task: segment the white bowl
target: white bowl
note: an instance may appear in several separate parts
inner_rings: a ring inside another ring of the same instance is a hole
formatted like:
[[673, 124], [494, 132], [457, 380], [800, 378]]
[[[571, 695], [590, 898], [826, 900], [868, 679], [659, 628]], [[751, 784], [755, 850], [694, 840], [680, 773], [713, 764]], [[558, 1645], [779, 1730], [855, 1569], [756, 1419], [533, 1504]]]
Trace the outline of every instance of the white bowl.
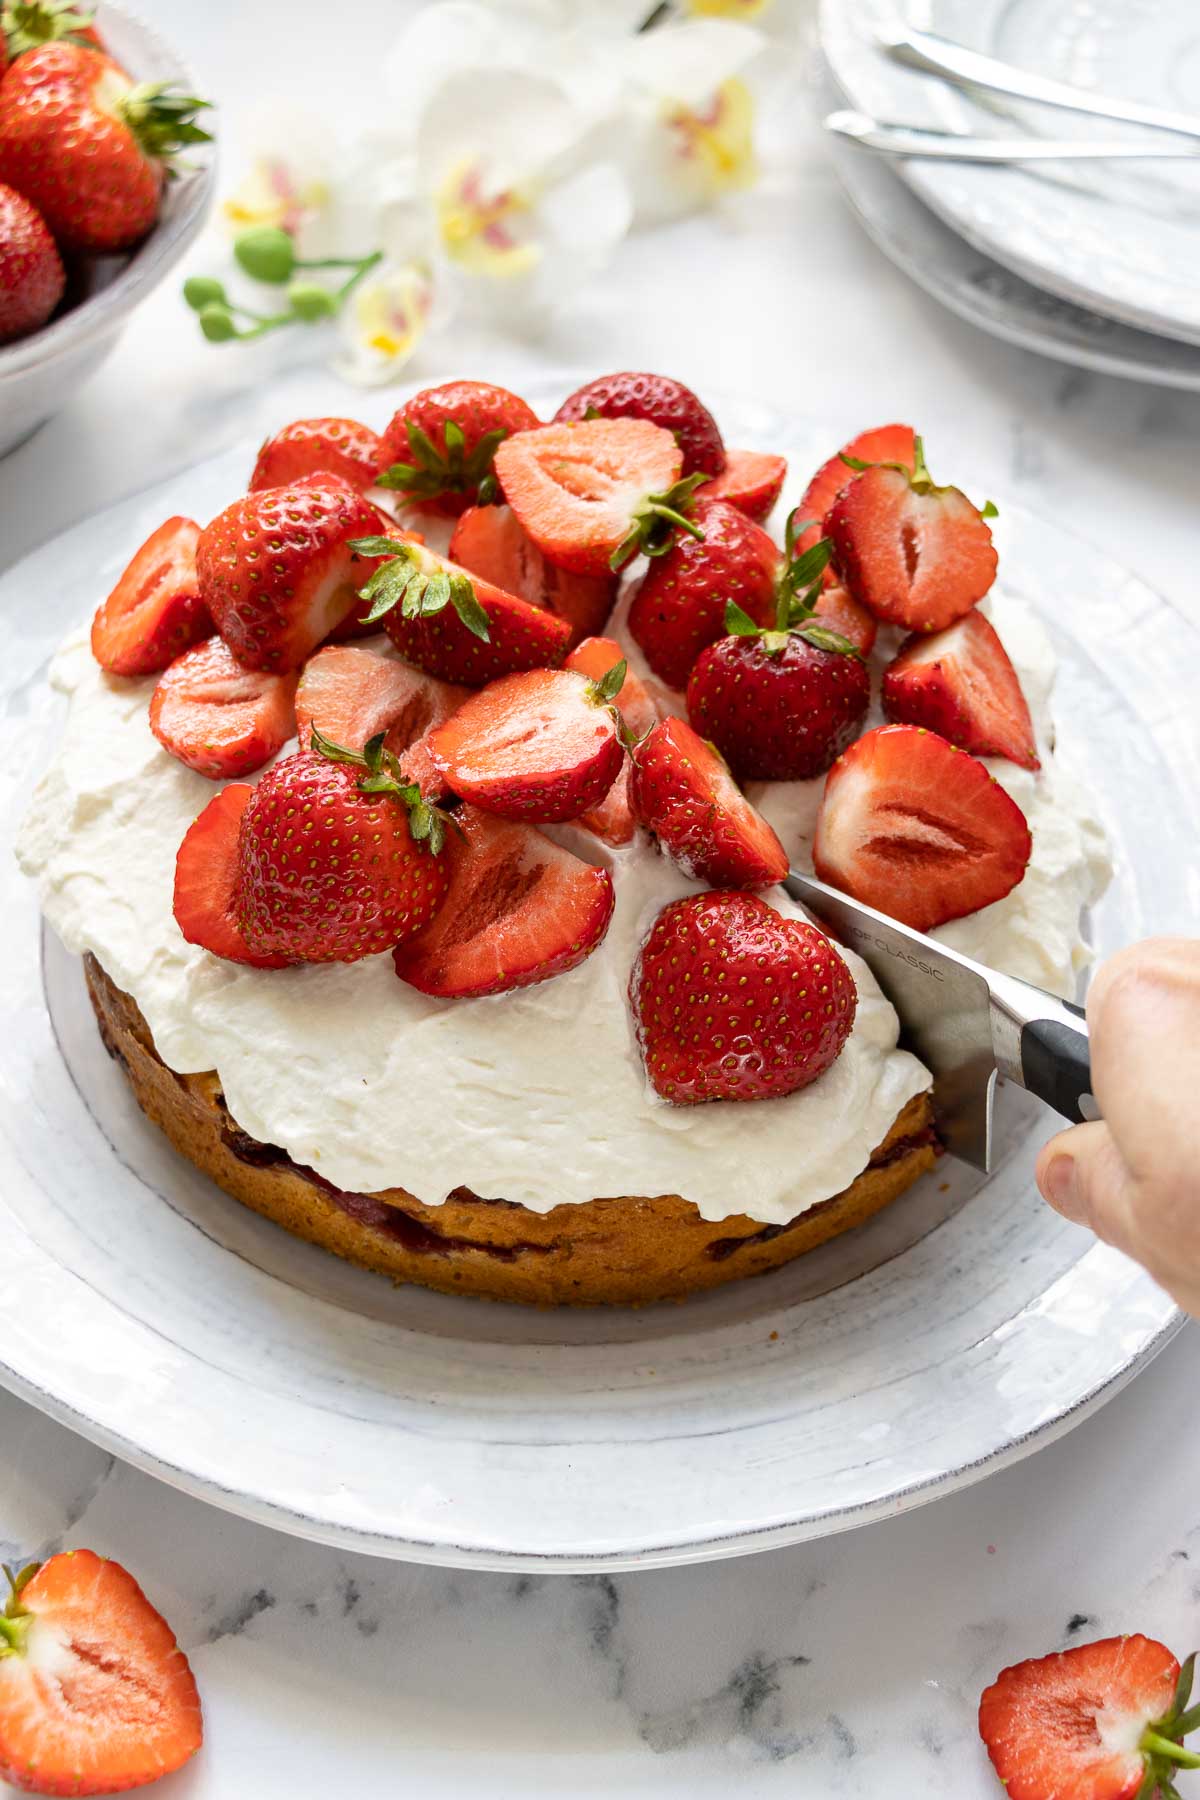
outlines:
[[[106, 272], [118, 259], [98, 260], [91, 294], [42, 329], [0, 349], [0, 457], [12, 449], [71, 398], [81, 381], [93, 374], [114, 346], [133, 311], [178, 260], [202, 226], [215, 182], [216, 159], [212, 146], [202, 145], [188, 152], [177, 178], [167, 183], [159, 222], [137, 250], [106, 280]], [[97, 7], [96, 26], [114, 56], [136, 80], [174, 81], [194, 93], [193, 78], [174, 51], [149, 27], [120, 7], [105, 3]]]

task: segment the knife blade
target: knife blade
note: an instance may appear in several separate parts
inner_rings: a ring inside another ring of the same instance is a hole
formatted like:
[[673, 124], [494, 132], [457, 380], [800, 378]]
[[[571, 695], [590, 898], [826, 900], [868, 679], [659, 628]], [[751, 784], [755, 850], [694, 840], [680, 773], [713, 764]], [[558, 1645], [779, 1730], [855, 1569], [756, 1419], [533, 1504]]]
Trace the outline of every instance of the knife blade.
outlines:
[[996, 1078], [1012, 1081], [1032, 1092], [1073, 1123], [1101, 1117], [1092, 1090], [1087, 1024], [1083, 1009], [1024, 981], [989, 968], [800, 871], [792, 870], [782, 885], [836, 939], [862, 956], [899, 1016], [902, 1042], [931, 1070], [940, 1135], [948, 1150], [982, 1172], [990, 1171], [993, 1146], [992, 1115]]

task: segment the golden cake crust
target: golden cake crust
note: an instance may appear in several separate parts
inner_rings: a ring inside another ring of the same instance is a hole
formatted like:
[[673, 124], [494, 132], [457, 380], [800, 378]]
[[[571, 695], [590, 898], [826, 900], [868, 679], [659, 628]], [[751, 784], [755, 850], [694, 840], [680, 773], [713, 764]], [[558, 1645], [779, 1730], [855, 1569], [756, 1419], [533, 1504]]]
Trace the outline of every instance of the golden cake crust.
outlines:
[[124, 1069], [140, 1107], [178, 1150], [234, 1198], [293, 1233], [367, 1269], [443, 1291], [538, 1305], [639, 1304], [678, 1298], [774, 1268], [864, 1222], [899, 1196], [933, 1165], [938, 1150], [930, 1094], [918, 1095], [904, 1107], [866, 1169], [847, 1189], [782, 1226], [767, 1226], [744, 1215], [708, 1222], [681, 1196], [603, 1198], [538, 1213], [506, 1200], [482, 1200], [460, 1187], [440, 1206], [428, 1207], [400, 1188], [367, 1195], [342, 1193], [275, 1147], [261, 1144], [240, 1131], [226, 1109], [215, 1073], [177, 1075], [162, 1062], [138, 1007], [89, 955], [85, 960], [87, 986], [105, 1044]]

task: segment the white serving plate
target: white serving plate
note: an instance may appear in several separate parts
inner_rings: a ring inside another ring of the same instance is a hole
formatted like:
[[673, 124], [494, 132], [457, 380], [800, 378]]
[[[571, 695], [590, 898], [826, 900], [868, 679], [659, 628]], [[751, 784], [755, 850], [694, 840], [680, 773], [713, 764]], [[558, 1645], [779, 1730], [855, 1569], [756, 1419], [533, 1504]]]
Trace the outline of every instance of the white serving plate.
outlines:
[[[1097, 1408], [1163, 1345], [1179, 1323], [1170, 1301], [1139, 1269], [1049, 1212], [1032, 1190], [1032, 1155], [1048, 1120], [1020, 1094], [1005, 1094], [1005, 1158], [987, 1184], [948, 1161], [874, 1222], [775, 1274], [676, 1307], [543, 1313], [394, 1287], [295, 1240], [223, 1195], [146, 1124], [99, 1041], [77, 964], [40, 925], [32, 891], [8, 855], [0, 859], [0, 988], [6, 1025], [0, 1052], [0, 1381], [93, 1440], [187, 1491], [281, 1529], [377, 1554], [478, 1568], [579, 1569], [674, 1563], [733, 1554], [841, 1530], [945, 1494], [1031, 1452]], [[1200, 676], [1198, 635], [1135, 577], [1056, 528], [1002, 502], [1001, 549], [1008, 587], [1039, 604], [1063, 659], [1058, 712], [1117, 846], [1117, 877], [1093, 924], [1103, 950], [1152, 930], [1188, 927], [1200, 809], [1200, 752], [1185, 701]], [[9, 841], [53, 738], [59, 703], [45, 684], [46, 660], [70, 626], [101, 597], [136, 543], [170, 511], [208, 518], [241, 487], [253, 456], [250, 446], [202, 464], [77, 526], [0, 579], [8, 643], [0, 684], [0, 829]], [[802, 445], [817, 465], [839, 434], [752, 406], [720, 409], [732, 442]]]
[[[996, 135], [998, 129], [1054, 135], [1096, 136], [1134, 129], [965, 91], [892, 62], [876, 45], [876, 35], [906, 23], [1079, 86], [1200, 116], [1200, 35], [1195, 0], [855, 0], [820, 0], [820, 38], [837, 83], [855, 105], [881, 119]], [[986, 166], [897, 159], [896, 169], [917, 195], [972, 245], [1048, 292], [1141, 329], [1200, 344], [1200, 167], [1176, 163]]]

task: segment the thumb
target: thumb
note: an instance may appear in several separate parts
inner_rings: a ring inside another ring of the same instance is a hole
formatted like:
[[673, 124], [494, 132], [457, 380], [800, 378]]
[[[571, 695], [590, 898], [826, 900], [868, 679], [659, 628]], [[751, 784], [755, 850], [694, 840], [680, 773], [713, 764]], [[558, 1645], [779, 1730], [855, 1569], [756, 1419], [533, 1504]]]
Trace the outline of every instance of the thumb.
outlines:
[[1041, 1151], [1036, 1168], [1036, 1181], [1046, 1201], [1066, 1218], [1090, 1228], [1098, 1237], [1134, 1257], [1139, 1255], [1132, 1179], [1107, 1125], [1097, 1122], [1077, 1126], [1054, 1137]]

